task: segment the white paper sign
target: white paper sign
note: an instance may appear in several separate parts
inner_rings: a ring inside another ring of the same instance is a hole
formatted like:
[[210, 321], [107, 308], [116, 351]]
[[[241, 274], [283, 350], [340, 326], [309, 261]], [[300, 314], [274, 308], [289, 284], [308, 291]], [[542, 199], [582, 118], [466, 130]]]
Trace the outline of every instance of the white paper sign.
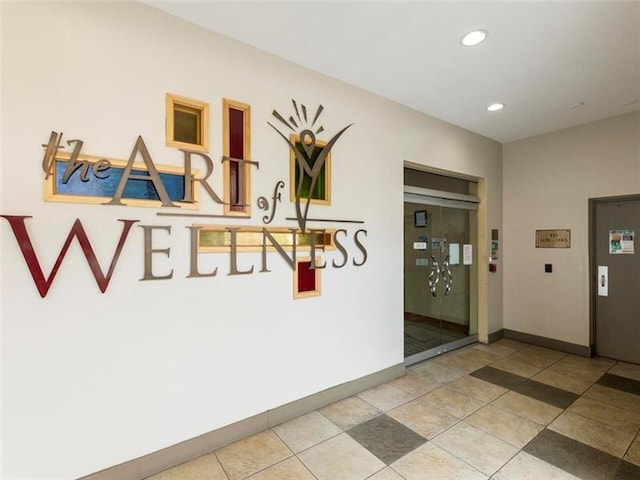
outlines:
[[459, 244], [454, 243], [450, 243], [452, 244], [449, 244], [449, 249], [450, 265], [457, 265], [460, 263], [459, 254], [460, 256], [460, 251]]
[[472, 263], [473, 246], [470, 244], [464, 244], [463, 247], [463, 264], [466, 265], [471, 265]]
[[635, 254], [634, 242], [635, 232], [630, 230], [613, 230], [609, 232], [609, 254]]

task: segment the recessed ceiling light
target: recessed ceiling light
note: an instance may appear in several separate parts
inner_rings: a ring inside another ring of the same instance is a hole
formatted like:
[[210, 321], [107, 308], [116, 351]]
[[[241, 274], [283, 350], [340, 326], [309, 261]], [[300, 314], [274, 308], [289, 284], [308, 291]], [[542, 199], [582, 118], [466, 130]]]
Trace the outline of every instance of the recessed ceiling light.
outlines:
[[487, 107], [487, 110], [491, 112], [498, 111], [504, 108], [504, 104], [500, 103], [493, 103]]
[[468, 47], [477, 45], [483, 42], [488, 36], [488, 32], [484, 30], [474, 30], [464, 35], [461, 40], [462, 45]]
[[569, 105], [568, 104], [568, 108], [572, 109], [577, 108], [584, 106], [584, 102], [576, 102]]

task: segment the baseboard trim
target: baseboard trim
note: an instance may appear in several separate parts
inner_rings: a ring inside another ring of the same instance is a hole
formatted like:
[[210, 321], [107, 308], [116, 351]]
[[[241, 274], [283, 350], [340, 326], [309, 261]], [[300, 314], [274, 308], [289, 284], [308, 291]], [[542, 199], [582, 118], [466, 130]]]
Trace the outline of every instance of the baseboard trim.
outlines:
[[273, 427], [287, 421], [399, 377], [406, 373], [404, 362], [351, 381], [341, 384], [226, 426], [146, 455], [80, 478], [79, 480], [140, 480], [218, 449], [226, 445]]
[[490, 344], [504, 337], [504, 329], [500, 329], [500, 330], [493, 332], [489, 333], [488, 338], [488, 343]]
[[515, 340], [535, 345], [553, 349], [567, 353], [585, 357], [592, 357], [592, 351], [591, 347], [574, 344], [555, 339], [539, 336], [521, 332], [506, 329], [502, 329], [502, 333], [504, 338]]

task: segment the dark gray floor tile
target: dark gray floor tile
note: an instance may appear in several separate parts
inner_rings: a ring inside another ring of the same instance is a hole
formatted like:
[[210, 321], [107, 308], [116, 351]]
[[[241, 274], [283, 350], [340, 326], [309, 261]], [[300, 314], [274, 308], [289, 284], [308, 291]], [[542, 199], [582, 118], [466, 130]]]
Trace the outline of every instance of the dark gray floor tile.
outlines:
[[621, 460], [618, 468], [615, 475], [614, 480], [636, 480], [640, 479], [640, 467], [625, 461]]
[[544, 402], [563, 409], [568, 408], [579, 396], [573, 393], [545, 384], [532, 380], [528, 379], [523, 382], [513, 387], [513, 391]]
[[606, 373], [596, 382], [601, 385], [620, 390], [640, 396], [640, 381], [628, 378]]
[[407, 427], [386, 415], [382, 415], [357, 426], [347, 431], [350, 436], [381, 460], [388, 465], [394, 462], [428, 441], [426, 439]]
[[527, 378], [498, 369], [489, 366], [485, 366], [469, 374], [470, 375], [508, 389], [512, 389], [516, 386], [527, 380]]
[[[545, 429], [525, 446], [524, 451], [573, 475], [585, 480], [613, 480], [622, 460], [609, 454], [547, 429]], [[625, 474], [626, 470], [620, 473]], [[621, 480], [626, 477], [620, 477]]]

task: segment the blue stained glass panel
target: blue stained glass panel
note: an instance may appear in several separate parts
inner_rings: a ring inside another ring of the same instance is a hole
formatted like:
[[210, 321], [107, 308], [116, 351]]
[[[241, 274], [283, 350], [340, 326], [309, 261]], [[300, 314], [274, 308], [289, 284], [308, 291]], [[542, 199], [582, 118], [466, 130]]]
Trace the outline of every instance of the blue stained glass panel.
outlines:
[[[80, 179], [80, 169], [73, 173], [66, 183], [61, 182], [68, 162], [57, 160], [55, 172], [55, 193], [61, 195], [73, 195], [112, 198], [115, 194], [116, 190], [124, 172], [125, 167], [113, 166], [102, 174], [109, 173], [109, 177], [102, 179], [95, 177], [93, 170], [89, 169], [87, 175], [88, 181], [84, 182]], [[131, 179], [127, 181], [122, 195], [122, 199], [160, 200], [152, 180]], [[185, 175], [175, 173], [159, 173], [160, 178], [166, 190], [169, 197], [172, 201], [181, 201], [184, 197], [184, 189]], [[144, 170], [133, 169], [131, 174], [148, 176], [148, 172]]]

